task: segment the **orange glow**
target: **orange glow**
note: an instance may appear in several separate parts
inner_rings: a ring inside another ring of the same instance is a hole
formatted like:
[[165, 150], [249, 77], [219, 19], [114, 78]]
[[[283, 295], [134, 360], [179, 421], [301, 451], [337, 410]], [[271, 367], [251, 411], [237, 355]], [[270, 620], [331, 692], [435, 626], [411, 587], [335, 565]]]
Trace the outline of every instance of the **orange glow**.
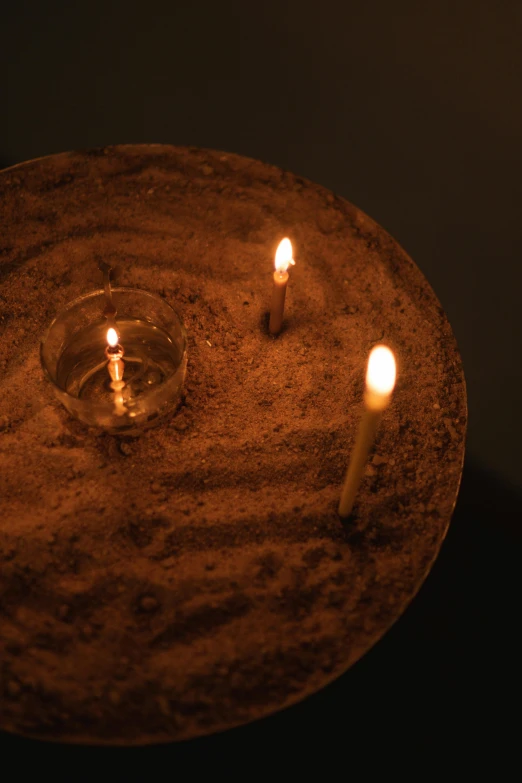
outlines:
[[108, 329], [107, 334], [107, 341], [110, 347], [114, 347], [118, 344], [119, 338], [117, 333], [115, 329], [111, 327], [111, 328]]
[[279, 244], [275, 256], [275, 270], [281, 274], [286, 273], [289, 266], [295, 264], [293, 257], [293, 251], [291, 241], [287, 238], [283, 238]]
[[396, 364], [394, 355], [390, 349], [383, 345], [378, 345], [373, 348], [369, 356], [366, 379], [366, 383], [368, 390], [380, 395], [390, 395], [394, 388], [396, 377]]

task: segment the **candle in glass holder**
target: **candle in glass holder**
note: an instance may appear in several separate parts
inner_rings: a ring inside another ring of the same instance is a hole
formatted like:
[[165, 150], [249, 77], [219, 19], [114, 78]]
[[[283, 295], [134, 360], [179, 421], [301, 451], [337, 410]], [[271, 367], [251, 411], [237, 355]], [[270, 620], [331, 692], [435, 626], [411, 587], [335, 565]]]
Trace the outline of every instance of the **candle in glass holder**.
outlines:
[[276, 251], [275, 260], [275, 270], [273, 276], [273, 288], [271, 308], [269, 326], [269, 330], [272, 335], [277, 335], [280, 331], [283, 323], [286, 289], [289, 277], [288, 272], [289, 266], [295, 264], [291, 242], [288, 238], [284, 238], [280, 242]]
[[40, 355], [43, 370], [59, 400], [72, 415], [91, 426], [101, 427], [110, 432], [135, 432], [156, 423], [175, 406], [180, 396], [187, 365], [187, 341], [185, 329], [178, 316], [162, 298], [142, 290], [127, 288], [113, 288], [111, 292], [113, 306], [109, 315], [105, 290], [98, 290], [83, 295], [68, 304], [56, 317], [42, 338]]
[[367, 370], [364, 400], [365, 409], [359, 425], [359, 429], [342, 490], [338, 511], [339, 515], [343, 518], [348, 517], [351, 512], [357, 491], [361, 481], [368, 455], [373, 443], [383, 412], [389, 404], [395, 384], [396, 374], [396, 365], [394, 356], [391, 350], [382, 344], [374, 347], [370, 353]]

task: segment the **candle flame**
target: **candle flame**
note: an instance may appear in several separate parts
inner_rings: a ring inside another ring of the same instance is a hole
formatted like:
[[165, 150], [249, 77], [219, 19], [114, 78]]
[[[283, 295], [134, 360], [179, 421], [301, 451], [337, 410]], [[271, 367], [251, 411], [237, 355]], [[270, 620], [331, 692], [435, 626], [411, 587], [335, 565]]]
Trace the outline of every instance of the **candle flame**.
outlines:
[[293, 258], [293, 251], [291, 241], [287, 238], [283, 238], [279, 244], [275, 256], [275, 270], [281, 274], [286, 273], [290, 265], [295, 265], [295, 262]]
[[118, 344], [119, 338], [117, 333], [115, 329], [111, 327], [111, 328], [108, 329], [107, 334], [107, 341], [110, 347], [114, 347]]
[[366, 379], [366, 383], [369, 390], [378, 394], [385, 395], [390, 395], [394, 388], [396, 377], [396, 364], [394, 355], [390, 349], [383, 345], [377, 345], [372, 350], [369, 356]]

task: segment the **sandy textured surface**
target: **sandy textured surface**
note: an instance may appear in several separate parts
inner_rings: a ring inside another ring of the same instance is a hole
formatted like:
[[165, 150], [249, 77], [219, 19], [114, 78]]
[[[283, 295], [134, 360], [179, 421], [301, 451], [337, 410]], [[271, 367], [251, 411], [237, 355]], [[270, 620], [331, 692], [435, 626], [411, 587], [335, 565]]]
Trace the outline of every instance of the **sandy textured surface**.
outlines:
[[[399, 615], [420, 586], [442, 542], [453, 509], [461, 473], [466, 417], [465, 389], [459, 356], [447, 320], [425, 279], [397, 244], [362, 212], [327, 191], [273, 167], [228, 154], [155, 146], [118, 147], [40, 159], [0, 173], [0, 727], [55, 739], [86, 742], [141, 743], [189, 737], [249, 721], [304, 697], [338, 675], [367, 651]], [[100, 284], [99, 258], [115, 266], [115, 284], [141, 287], [163, 296], [181, 314], [190, 337], [185, 401], [177, 414], [137, 439], [120, 439], [78, 424], [56, 402], [39, 366], [39, 337], [64, 303]], [[367, 351], [380, 340], [395, 349], [400, 369], [393, 404], [386, 412], [352, 520], [342, 525], [335, 511], [360, 412]], [[278, 240], [286, 234], [293, 240], [297, 264], [290, 273], [284, 332], [275, 340], [266, 333], [273, 257]]]

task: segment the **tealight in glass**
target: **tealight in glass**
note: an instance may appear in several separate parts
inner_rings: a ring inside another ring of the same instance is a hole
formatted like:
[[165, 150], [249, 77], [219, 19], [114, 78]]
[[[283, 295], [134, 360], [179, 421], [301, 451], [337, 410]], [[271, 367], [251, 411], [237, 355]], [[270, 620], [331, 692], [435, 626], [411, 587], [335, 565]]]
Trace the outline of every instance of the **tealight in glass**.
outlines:
[[112, 310], [107, 308], [107, 290], [94, 291], [72, 301], [55, 318], [41, 342], [41, 362], [45, 374], [52, 384], [55, 394], [70, 413], [86, 424], [101, 427], [113, 433], [128, 433], [151, 425], [175, 406], [179, 399], [186, 371], [187, 353], [186, 332], [178, 315], [166, 302], [154, 294], [132, 288], [111, 288]]

